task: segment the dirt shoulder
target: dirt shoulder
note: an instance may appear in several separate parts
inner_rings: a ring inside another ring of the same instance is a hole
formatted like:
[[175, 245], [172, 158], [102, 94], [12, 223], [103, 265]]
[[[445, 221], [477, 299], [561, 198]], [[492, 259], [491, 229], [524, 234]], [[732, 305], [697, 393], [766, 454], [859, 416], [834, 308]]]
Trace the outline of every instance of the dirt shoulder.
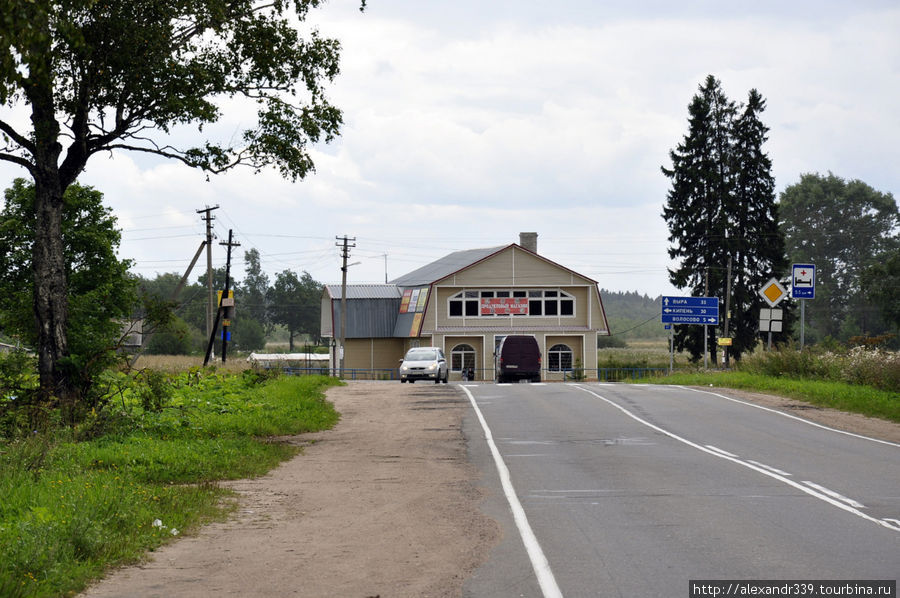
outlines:
[[228, 483], [241, 495], [238, 515], [225, 523], [210, 525], [155, 552], [147, 563], [115, 572], [82, 595], [86, 598], [123, 598], [235, 596], [284, 596], [361, 598], [370, 597], [460, 597], [464, 581], [486, 558], [500, 535], [498, 524], [480, 513], [481, 494], [476, 485], [478, 473], [468, 462], [461, 423], [467, 403], [464, 395], [451, 385], [353, 383], [329, 390], [328, 396], [342, 416], [334, 430], [286, 439], [304, 444], [304, 452], [261, 478]]

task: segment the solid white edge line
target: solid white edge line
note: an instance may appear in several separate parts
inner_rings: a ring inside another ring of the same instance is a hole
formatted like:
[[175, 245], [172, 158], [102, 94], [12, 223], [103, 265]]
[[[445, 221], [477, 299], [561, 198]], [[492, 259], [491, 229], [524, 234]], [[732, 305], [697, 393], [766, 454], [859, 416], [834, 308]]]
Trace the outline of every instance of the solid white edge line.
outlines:
[[673, 388], [677, 388], [715, 396], [731, 401], [770, 412], [823, 429], [857, 438], [897, 447], [900, 447], [900, 444], [849, 432], [827, 426], [775, 409], [759, 405], [714, 392], [697, 389], [680, 385], [665, 385]]
[[586, 392], [618, 409], [636, 421], [669, 437], [701, 451], [719, 458], [730, 461], [773, 478], [834, 506], [893, 531], [900, 532], [900, 527], [884, 520], [873, 517], [847, 504], [826, 495], [816, 490], [778, 474], [737, 458], [727, 456], [681, 437], [649, 422], [635, 415], [623, 407], [587, 388], [577, 386], [579, 390]]
[[500, 479], [503, 490], [509, 504], [515, 522], [530, 560], [544, 598], [562, 598], [562, 593], [556, 582], [548, 561], [542, 550], [534, 533], [528, 522], [527, 517], [512, 484], [509, 471], [493, 439], [492, 433], [473, 395], [466, 387], [461, 387], [467, 395], [484, 431], [486, 441], [492, 454]]

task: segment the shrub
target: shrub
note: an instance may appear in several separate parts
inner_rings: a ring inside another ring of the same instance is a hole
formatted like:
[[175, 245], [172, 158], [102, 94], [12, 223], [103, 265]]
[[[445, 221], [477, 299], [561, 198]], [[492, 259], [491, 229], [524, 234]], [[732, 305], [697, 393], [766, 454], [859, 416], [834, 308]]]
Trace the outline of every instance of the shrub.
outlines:
[[758, 352], [743, 359], [738, 366], [741, 371], [769, 376], [820, 379], [859, 385], [864, 385], [888, 391], [900, 391], [900, 353], [858, 346], [848, 350], [830, 350], [826, 351], [811, 349], [800, 351], [794, 348], [782, 348], [776, 351]]

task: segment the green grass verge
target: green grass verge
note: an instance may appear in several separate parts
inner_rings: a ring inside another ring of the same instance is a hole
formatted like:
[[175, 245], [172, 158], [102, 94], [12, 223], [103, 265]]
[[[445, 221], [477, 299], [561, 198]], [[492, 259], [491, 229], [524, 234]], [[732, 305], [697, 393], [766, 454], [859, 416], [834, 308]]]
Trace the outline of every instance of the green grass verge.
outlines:
[[895, 392], [881, 390], [870, 387], [839, 382], [767, 376], [742, 372], [721, 372], [701, 373], [676, 373], [670, 376], [643, 380], [643, 382], [692, 386], [710, 386], [740, 389], [768, 393], [792, 398], [819, 406], [832, 408], [896, 422], [900, 422], [900, 395]]
[[217, 486], [216, 481], [258, 476], [299, 451], [295, 446], [269, 441], [266, 437], [332, 428], [339, 416], [324, 398], [324, 388], [338, 382], [324, 377], [280, 378], [257, 385], [245, 377], [218, 374], [197, 379], [173, 379], [176, 389], [170, 405], [158, 412], [143, 412], [132, 397], [125, 395], [117, 409], [106, 409], [104, 424], [93, 424], [105, 432], [89, 441], [74, 441], [71, 429], [0, 444], [0, 597], [65, 596], [79, 591], [110, 567], [136, 561], [160, 545], [207, 522], [224, 517], [233, 507], [229, 492]]

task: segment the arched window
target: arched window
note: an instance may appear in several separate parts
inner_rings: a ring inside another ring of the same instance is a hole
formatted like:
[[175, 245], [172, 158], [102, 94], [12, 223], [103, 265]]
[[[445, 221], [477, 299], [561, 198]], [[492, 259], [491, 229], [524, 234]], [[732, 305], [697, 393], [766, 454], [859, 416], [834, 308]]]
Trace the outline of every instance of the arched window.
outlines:
[[473, 347], [467, 344], [455, 345], [451, 351], [451, 371], [457, 372], [461, 372], [465, 369], [475, 369], [475, 351]]
[[564, 371], [569, 371], [573, 369], [573, 353], [570, 347], [564, 344], [556, 344], [551, 347], [548, 352], [548, 369], [555, 372]]

